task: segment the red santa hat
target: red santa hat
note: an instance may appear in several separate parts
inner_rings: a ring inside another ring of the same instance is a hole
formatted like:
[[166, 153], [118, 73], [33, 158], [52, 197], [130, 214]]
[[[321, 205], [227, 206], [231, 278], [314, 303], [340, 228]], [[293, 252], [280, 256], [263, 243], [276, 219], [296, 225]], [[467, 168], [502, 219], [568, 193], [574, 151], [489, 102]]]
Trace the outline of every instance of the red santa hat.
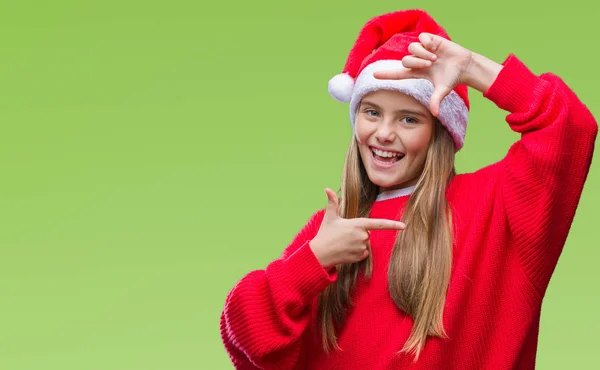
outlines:
[[[350, 103], [350, 117], [353, 130], [356, 112], [361, 100], [367, 93], [381, 89], [396, 90], [411, 96], [427, 107], [434, 90], [434, 86], [430, 81], [423, 79], [383, 80], [373, 78], [373, 73], [377, 71], [403, 69], [402, 58], [411, 54], [408, 50], [408, 46], [413, 42], [419, 42], [418, 37], [423, 32], [434, 34], [450, 40], [448, 34], [424, 10], [406, 10], [385, 14], [374, 18], [365, 24], [349, 54], [346, 64], [341, 74], [336, 75], [329, 81], [328, 88], [332, 97], [341, 102]], [[464, 144], [469, 107], [468, 90], [466, 85], [459, 85], [448, 95], [442, 101], [438, 118], [454, 139], [456, 151], [460, 150]]]

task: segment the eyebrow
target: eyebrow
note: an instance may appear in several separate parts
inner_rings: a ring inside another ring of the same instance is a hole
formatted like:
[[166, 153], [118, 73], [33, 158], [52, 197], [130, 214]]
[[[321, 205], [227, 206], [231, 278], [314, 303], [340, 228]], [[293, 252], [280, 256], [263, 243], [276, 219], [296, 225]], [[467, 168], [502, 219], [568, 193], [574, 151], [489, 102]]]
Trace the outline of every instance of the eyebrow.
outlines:
[[[407, 109], [399, 109], [394, 112], [395, 113], [408, 114], [418, 115], [427, 118], [428, 116], [427, 114], [419, 110]], [[382, 110], [382, 108], [376, 104], [369, 101], [363, 101], [360, 106], [365, 105], [370, 106], [376, 109], [381, 110]]]

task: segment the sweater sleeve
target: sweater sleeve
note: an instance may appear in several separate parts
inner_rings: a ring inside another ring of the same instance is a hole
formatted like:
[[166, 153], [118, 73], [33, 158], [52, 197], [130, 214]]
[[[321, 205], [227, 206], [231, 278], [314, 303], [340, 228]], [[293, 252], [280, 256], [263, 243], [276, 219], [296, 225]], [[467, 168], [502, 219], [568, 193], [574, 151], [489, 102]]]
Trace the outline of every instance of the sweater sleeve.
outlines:
[[500, 163], [499, 187], [513, 244], [517, 249], [525, 273], [541, 294], [544, 294], [565, 242], [575, 214], [591, 163], [598, 126], [592, 114], [573, 92], [558, 76], [548, 73], [536, 77], [515, 55], [511, 55], [503, 63], [504, 67], [495, 81], [484, 95], [500, 108], [509, 112], [505, 119], [513, 131], [521, 134], [521, 139], [511, 147], [507, 155]]
[[228, 294], [222, 314], [220, 327], [222, 339], [226, 350], [236, 369], [291, 369], [297, 361], [300, 353], [300, 339], [310, 319], [312, 303], [319, 293], [336, 279], [335, 269], [329, 273], [323, 268], [310, 248], [309, 243], [318, 231], [324, 214], [322, 210], [312, 216], [308, 222], [284, 251], [280, 258], [270, 263], [265, 269], [251, 272], [241, 279]]

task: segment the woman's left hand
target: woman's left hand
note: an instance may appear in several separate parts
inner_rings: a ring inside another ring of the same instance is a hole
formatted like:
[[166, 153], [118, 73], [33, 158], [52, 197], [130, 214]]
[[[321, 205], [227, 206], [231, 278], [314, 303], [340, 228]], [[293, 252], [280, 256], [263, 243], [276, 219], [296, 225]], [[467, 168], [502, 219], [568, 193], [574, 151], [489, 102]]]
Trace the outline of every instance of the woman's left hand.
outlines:
[[431, 98], [429, 109], [434, 116], [438, 116], [442, 99], [450, 93], [457, 85], [466, 84], [466, 75], [473, 58], [474, 53], [455, 43], [442, 37], [428, 33], [420, 33], [418, 42], [410, 44], [408, 50], [412, 55], [407, 56], [402, 59], [403, 66], [407, 69], [376, 72], [373, 77], [381, 79], [425, 78], [434, 84], [434, 92]]

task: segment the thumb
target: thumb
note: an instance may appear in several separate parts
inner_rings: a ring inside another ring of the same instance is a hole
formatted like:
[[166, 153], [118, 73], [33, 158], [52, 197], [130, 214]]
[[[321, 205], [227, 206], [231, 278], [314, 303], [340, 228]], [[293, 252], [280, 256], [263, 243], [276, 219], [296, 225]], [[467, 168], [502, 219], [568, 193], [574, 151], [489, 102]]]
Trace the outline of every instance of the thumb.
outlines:
[[442, 100], [450, 93], [451, 89], [446, 86], [439, 86], [435, 88], [435, 89], [431, 97], [430, 102], [430, 111], [435, 117], [439, 117], [440, 112], [440, 108]]
[[328, 188], [325, 190], [328, 200], [327, 206], [325, 210], [325, 214], [324, 218], [327, 219], [331, 220], [336, 218], [339, 217], [338, 208], [338, 199], [336, 193], [332, 190]]

